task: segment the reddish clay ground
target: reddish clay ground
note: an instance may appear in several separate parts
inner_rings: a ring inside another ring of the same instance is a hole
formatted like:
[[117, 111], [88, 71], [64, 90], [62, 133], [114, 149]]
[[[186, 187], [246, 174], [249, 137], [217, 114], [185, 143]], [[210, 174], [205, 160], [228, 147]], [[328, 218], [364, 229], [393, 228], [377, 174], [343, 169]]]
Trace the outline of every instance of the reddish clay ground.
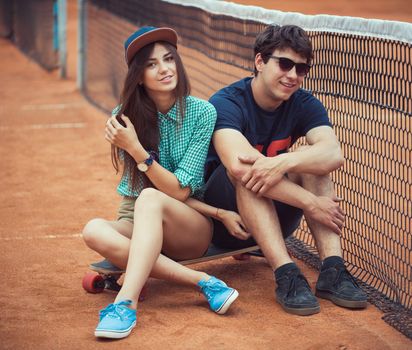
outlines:
[[[98, 310], [114, 299], [112, 294], [91, 295], [82, 290], [81, 281], [90, 261], [96, 260], [98, 256], [86, 248], [80, 236], [81, 228], [88, 219], [98, 216], [109, 218], [114, 217], [119, 199], [115, 191], [117, 179], [110, 163], [110, 149], [103, 136], [105, 115], [90, 105], [77, 91], [75, 81], [76, 34], [75, 1], [70, 1], [69, 24], [69, 80], [59, 80], [57, 72], [47, 73], [21, 53], [8, 41], [0, 39], [0, 73], [2, 84], [0, 92], [0, 154], [2, 174], [0, 188], [0, 241], [2, 253], [0, 257], [2, 292], [0, 296], [0, 349], [122, 349], [127, 348], [164, 349], [406, 349], [412, 346], [408, 339], [381, 320], [382, 313], [373, 306], [364, 311], [353, 312], [337, 307], [326, 301], [321, 301], [322, 313], [309, 317], [299, 317], [285, 314], [273, 298], [274, 285], [272, 273], [263, 259], [255, 258], [247, 262], [236, 261], [230, 258], [195, 266], [222, 278], [240, 290], [240, 297], [226, 316], [218, 316], [209, 311], [201, 295], [190, 288], [160, 281], [151, 281], [148, 299], [140, 305], [138, 326], [129, 338], [117, 342], [96, 340], [93, 335]], [[298, 262], [314, 286], [317, 273]]]

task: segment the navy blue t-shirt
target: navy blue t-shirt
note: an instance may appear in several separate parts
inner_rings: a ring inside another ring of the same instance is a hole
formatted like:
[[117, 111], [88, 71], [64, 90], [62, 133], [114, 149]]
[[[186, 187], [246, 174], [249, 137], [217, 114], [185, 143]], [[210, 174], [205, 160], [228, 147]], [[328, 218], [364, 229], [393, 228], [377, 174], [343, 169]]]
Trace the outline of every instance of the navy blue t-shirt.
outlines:
[[[331, 126], [326, 109], [321, 102], [308, 91], [299, 88], [288, 100], [284, 102], [274, 111], [265, 111], [257, 105], [253, 97], [251, 86], [252, 78], [248, 77], [236, 82], [216, 92], [209, 100], [217, 110], [217, 120], [214, 131], [227, 128], [237, 130], [243, 134], [249, 142], [253, 146], [266, 156], [273, 156], [286, 152], [300, 137], [305, 136], [308, 131], [319, 126]], [[206, 170], [208, 174], [220, 163], [219, 159], [212, 145], [207, 160]]]

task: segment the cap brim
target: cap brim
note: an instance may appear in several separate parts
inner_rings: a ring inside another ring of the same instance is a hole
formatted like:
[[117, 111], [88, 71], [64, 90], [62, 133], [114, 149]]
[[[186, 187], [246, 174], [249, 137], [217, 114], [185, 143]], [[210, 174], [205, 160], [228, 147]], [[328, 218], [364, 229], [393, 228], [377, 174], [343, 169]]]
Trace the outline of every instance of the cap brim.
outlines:
[[142, 48], [147, 45], [154, 42], [160, 41], [164, 41], [168, 42], [176, 47], [177, 47], [177, 39], [178, 41], [177, 33], [172, 28], [159, 28], [155, 29], [143, 34], [135, 39], [129, 44], [127, 49], [125, 53], [125, 58], [128, 65], [132, 59], [137, 52]]

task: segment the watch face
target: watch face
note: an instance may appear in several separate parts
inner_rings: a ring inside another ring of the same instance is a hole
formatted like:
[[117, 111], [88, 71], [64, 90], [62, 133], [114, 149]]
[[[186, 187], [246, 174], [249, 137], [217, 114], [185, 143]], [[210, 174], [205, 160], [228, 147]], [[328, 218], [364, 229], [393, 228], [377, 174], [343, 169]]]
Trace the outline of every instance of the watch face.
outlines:
[[138, 170], [142, 172], [146, 172], [148, 169], [148, 165], [144, 162], [137, 164], [137, 166]]

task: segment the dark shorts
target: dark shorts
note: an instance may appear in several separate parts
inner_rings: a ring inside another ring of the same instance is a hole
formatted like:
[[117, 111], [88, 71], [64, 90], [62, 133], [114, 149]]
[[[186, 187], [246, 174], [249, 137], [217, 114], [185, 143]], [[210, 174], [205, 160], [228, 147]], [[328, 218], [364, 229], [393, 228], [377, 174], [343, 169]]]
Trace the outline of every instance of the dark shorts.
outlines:
[[[209, 178], [206, 184], [204, 199], [206, 203], [215, 207], [238, 212], [235, 191], [234, 187], [227, 175], [226, 170], [223, 165], [219, 165]], [[273, 201], [278, 215], [284, 239], [292, 234], [299, 226], [303, 213], [301, 209], [276, 201]], [[214, 232], [212, 242], [219, 247], [239, 249], [257, 244], [252, 237], [247, 240], [241, 240], [236, 238], [229, 233], [221, 222], [217, 220], [213, 220], [214, 224]]]

